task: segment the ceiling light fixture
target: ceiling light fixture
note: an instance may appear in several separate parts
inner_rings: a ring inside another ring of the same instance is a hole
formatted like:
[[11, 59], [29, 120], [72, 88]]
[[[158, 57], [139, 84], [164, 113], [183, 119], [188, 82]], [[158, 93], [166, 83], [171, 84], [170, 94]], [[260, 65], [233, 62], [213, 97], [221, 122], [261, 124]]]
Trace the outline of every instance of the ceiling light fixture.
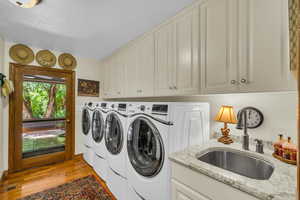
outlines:
[[35, 6], [41, 2], [41, 0], [9, 0], [9, 1], [18, 6], [24, 8], [31, 8]]

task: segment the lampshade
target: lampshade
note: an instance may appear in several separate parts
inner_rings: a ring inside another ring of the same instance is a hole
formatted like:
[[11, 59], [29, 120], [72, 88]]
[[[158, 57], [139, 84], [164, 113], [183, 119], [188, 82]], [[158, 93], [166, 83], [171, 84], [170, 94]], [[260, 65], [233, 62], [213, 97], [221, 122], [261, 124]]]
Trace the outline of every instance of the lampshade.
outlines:
[[31, 8], [35, 6], [40, 3], [41, 0], [10, 0], [12, 3], [20, 7], [25, 8]]
[[218, 114], [215, 118], [216, 121], [227, 123], [236, 124], [237, 122], [236, 116], [233, 110], [233, 107], [231, 106], [225, 106], [223, 105], [220, 110]]

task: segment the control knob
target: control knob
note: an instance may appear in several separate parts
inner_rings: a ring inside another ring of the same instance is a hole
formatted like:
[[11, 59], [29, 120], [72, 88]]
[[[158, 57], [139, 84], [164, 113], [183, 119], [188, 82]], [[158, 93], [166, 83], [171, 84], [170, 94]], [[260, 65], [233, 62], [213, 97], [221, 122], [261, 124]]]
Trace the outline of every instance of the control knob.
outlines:
[[145, 105], [141, 105], [140, 108], [141, 111], [145, 111], [145, 107], [146, 109]]

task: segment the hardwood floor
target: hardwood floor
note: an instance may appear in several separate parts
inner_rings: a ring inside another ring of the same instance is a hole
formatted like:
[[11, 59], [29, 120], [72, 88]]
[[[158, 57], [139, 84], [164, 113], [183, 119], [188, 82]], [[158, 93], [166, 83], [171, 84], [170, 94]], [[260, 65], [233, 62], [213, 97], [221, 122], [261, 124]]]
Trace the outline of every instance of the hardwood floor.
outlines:
[[69, 182], [73, 180], [81, 178], [90, 175], [94, 175], [105, 189], [111, 194], [105, 183], [99, 177], [95, 172], [82, 158], [82, 156], [76, 156], [73, 160], [65, 162], [38, 168], [28, 170], [8, 175], [6, 179], [0, 183], [0, 200], [14, 200], [38, 192]]

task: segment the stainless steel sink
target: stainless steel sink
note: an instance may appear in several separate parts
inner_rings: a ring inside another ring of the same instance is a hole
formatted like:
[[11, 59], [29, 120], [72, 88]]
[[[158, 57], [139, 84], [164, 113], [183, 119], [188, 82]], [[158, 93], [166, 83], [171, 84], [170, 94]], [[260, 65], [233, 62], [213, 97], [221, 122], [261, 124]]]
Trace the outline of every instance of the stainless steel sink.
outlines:
[[211, 149], [197, 156], [198, 160], [202, 161], [207, 163], [221, 168], [253, 179], [262, 180], [266, 180], [270, 178], [274, 170], [274, 166], [269, 162], [261, 158], [253, 156], [248, 153], [241, 152], [236, 150], [225, 148], [220, 148], [216, 149]]

